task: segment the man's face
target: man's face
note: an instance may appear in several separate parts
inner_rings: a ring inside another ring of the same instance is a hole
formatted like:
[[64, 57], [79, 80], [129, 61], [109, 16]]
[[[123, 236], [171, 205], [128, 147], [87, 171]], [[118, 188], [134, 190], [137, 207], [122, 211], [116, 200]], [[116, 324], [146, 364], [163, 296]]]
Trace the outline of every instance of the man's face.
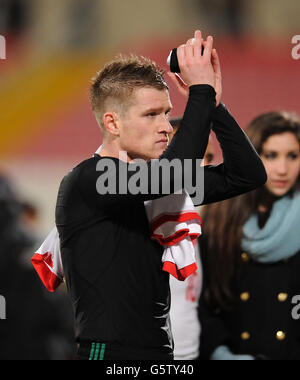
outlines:
[[168, 114], [172, 108], [172, 105], [169, 96], [168, 90], [159, 90], [149, 87], [144, 87], [135, 90], [133, 94], [134, 100], [133, 105], [129, 107], [125, 114], [119, 117], [119, 131], [120, 129], [119, 149], [127, 152], [127, 157], [128, 161], [139, 158], [146, 160], [159, 158], [167, 147], [169, 140], [169, 135], [173, 129], [168, 120]]

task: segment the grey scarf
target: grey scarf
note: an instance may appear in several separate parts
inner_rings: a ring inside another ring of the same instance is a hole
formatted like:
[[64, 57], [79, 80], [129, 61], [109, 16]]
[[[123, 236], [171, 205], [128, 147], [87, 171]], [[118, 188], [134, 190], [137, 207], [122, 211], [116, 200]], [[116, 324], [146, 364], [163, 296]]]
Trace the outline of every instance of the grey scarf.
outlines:
[[300, 250], [300, 192], [296, 192], [292, 197], [286, 196], [275, 202], [269, 218], [265, 226], [261, 230], [258, 225], [258, 218], [256, 214], [252, 215], [245, 224], [243, 230], [242, 249], [246, 251], [255, 260], [262, 263], [273, 263], [292, 256]]

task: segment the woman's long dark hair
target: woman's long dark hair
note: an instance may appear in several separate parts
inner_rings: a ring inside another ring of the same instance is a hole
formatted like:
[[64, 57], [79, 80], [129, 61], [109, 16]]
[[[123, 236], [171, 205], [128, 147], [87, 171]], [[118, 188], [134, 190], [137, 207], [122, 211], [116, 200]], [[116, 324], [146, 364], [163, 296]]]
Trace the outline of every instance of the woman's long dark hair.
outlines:
[[[206, 301], [213, 307], [217, 307], [223, 309], [228, 309], [235, 301], [231, 285], [238, 273], [241, 251], [241, 245], [243, 226], [250, 216], [257, 211], [259, 205], [263, 201], [264, 205], [268, 207], [268, 200], [270, 201], [273, 196], [264, 189], [264, 187], [248, 193], [225, 201], [212, 204], [205, 206], [202, 211], [203, 227], [203, 243], [202, 258], [205, 269], [206, 284], [204, 296]], [[287, 132], [294, 133], [300, 145], [300, 122], [296, 115], [288, 112], [283, 111], [281, 112], [271, 112], [263, 114], [255, 118], [246, 128], [246, 132], [257, 152], [261, 155], [263, 145], [270, 136]], [[293, 189], [300, 188], [300, 174], [299, 176]]]

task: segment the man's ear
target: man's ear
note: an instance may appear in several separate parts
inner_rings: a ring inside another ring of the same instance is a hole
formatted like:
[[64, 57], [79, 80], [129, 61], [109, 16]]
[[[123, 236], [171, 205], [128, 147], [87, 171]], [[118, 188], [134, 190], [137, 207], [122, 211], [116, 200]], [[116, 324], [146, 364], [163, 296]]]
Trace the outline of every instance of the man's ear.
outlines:
[[119, 136], [119, 119], [115, 111], [107, 111], [103, 116], [103, 124], [106, 131], [110, 134], [114, 136]]

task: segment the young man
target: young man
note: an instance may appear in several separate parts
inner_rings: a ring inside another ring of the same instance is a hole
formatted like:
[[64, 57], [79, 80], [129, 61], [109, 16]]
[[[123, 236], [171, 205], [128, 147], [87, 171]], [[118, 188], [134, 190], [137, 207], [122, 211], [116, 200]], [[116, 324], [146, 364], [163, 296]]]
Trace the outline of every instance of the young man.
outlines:
[[[167, 86], [161, 72], [153, 62], [138, 57], [119, 58], [107, 64], [94, 80], [91, 89], [91, 103], [97, 120], [103, 132], [103, 144], [100, 154], [82, 162], [63, 179], [59, 191], [56, 209], [56, 224], [60, 237], [62, 258], [66, 283], [74, 306], [76, 331], [76, 337], [79, 344], [78, 359], [132, 359], [165, 360], [173, 358], [173, 345], [169, 320], [170, 299], [169, 294], [169, 273], [162, 271], [162, 246], [150, 238], [149, 224], [146, 215], [144, 202], [164, 196], [163, 185], [169, 184], [170, 194], [180, 189], [174, 175], [159, 177], [159, 191], [154, 193], [151, 186], [151, 174], [146, 191], [136, 193], [128, 191], [129, 185], [135, 174], [133, 159], [146, 159], [149, 170], [159, 165], [163, 159], [172, 160], [176, 158], [181, 161], [203, 157], [208, 141], [212, 118], [216, 120], [215, 131], [220, 141], [224, 155], [224, 163], [216, 167], [207, 167], [204, 171], [204, 203], [218, 201], [253, 189], [265, 182], [265, 172], [260, 159], [244, 134], [223, 106], [216, 108], [216, 91], [218, 100], [220, 96], [220, 73], [216, 52], [212, 49], [213, 37], [207, 37], [203, 57], [201, 53], [201, 31], [195, 31], [195, 37], [177, 49], [182, 78], [189, 89], [189, 98], [180, 128], [168, 147], [168, 135], [172, 130], [167, 115], [172, 107]], [[110, 169], [114, 176], [114, 191], [102, 192], [105, 182], [99, 187], [99, 178], [108, 173], [104, 169], [109, 161], [112, 165]], [[124, 188], [124, 177], [128, 186]]]

